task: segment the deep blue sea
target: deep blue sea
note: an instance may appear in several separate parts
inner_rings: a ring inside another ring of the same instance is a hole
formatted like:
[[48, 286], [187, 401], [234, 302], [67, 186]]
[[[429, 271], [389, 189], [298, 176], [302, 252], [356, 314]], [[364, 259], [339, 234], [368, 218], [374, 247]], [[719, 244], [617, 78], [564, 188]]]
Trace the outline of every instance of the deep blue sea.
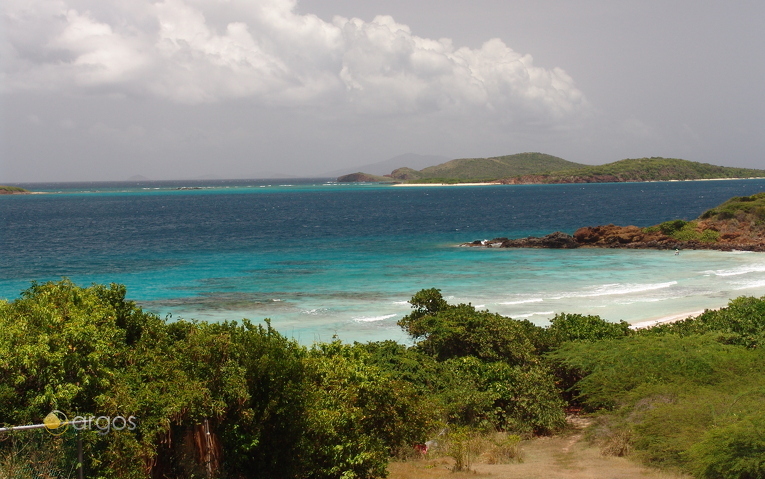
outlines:
[[542, 325], [559, 311], [598, 314], [609, 320], [639, 322], [724, 306], [729, 299], [742, 295], [765, 296], [765, 254], [685, 251], [679, 256], [665, 251], [480, 249], [456, 247], [457, 243], [503, 236], [515, 238], [608, 223], [645, 226], [676, 218], [690, 219], [731, 197], [765, 191], [765, 180], [549, 185], [410, 187], [370, 184], [338, 184], [326, 179], [298, 180], [27, 184], [28, 189], [49, 194], [0, 196], [0, 298], [12, 300], [33, 281], [48, 281], [67, 277], [82, 285], [116, 282], [127, 285], [129, 297], [156, 314], [210, 321], [271, 318], [274, 328], [307, 344], [337, 336], [344, 340], [406, 339], [395, 323], [410, 310], [407, 300], [420, 289], [438, 287], [451, 302], [466, 302], [516, 318], [527, 318]]

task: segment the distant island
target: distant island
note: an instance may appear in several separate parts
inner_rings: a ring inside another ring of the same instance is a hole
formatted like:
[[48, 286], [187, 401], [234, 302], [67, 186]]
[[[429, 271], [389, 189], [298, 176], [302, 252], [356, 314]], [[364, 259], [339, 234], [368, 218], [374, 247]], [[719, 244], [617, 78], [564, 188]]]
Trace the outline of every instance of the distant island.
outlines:
[[419, 170], [401, 167], [384, 176], [374, 175], [361, 172], [340, 176], [337, 182], [378, 182], [416, 184], [449, 184], [472, 183], [523, 184], [597, 183], [612, 182], [668, 181], [700, 180], [705, 179], [765, 178], [765, 170], [719, 166], [680, 159], [657, 157], [621, 160], [601, 165], [587, 165], [568, 161], [554, 156], [541, 153], [520, 153], [512, 155], [487, 158], [469, 158], [457, 159]]
[[477, 240], [461, 246], [512, 248], [524, 247], [539, 248], [562, 248], [566, 249], [584, 247], [649, 249], [704, 249], [728, 251], [737, 250], [765, 252], [765, 191], [750, 196], [734, 197], [716, 207], [706, 211], [694, 221], [687, 221], [678, 219], [647, 227], [609, 225], [579, 228], [573, 235], [557, 232], [541, 237], [531, 237], [519, 239], [497, 238], [490, 240]]
[[13, 194], [26, 194], [30, 193], [30, 191], [23, 188], [19, 187], [8, 186], [0, 185], [0, 195]]

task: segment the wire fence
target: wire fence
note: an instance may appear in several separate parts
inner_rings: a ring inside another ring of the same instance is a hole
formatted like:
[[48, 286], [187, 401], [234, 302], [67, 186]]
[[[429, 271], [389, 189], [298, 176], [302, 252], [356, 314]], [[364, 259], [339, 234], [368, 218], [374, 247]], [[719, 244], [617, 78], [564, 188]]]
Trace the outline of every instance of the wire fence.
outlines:
[[75, 479], [79, 478], [78, 440], [77, 433], [73, 428], [58, 436], [53, 436], [44, 429], [13, 430], [0, 433], [0, 479]]

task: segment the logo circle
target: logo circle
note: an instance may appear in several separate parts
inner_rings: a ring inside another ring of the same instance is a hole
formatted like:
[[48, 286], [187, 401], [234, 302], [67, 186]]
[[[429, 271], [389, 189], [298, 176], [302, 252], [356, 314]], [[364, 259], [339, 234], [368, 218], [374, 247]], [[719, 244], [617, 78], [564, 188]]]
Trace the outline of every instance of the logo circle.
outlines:
[[65, 433], [68, 429], [70, 424], [66, 415], [62, 412], [58, 410], [53, 410], [44, 418], [43, 423], [47, 431], [54, 436], [59, 436]]

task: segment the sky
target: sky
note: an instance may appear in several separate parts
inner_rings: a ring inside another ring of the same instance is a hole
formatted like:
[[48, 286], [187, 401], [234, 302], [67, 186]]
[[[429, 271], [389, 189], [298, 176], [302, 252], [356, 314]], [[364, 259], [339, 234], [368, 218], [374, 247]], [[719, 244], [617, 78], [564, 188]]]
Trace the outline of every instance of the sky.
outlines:
[[520, 0], [160, 0], [3, 0], [0, 6], [0, 184], [19, 182], [125, 180], [137, 174], [154, 180], [204, 177], [251, 178], [280, 174], [305, 177], [385, 160], [406, 153], [456, 158], [493, 156], [536, 151], [591, 165], [629, 158], [664, 156], [729, 166], [765, 168], [765, 2], [741, 0], [735, 2], [684, 0]]

